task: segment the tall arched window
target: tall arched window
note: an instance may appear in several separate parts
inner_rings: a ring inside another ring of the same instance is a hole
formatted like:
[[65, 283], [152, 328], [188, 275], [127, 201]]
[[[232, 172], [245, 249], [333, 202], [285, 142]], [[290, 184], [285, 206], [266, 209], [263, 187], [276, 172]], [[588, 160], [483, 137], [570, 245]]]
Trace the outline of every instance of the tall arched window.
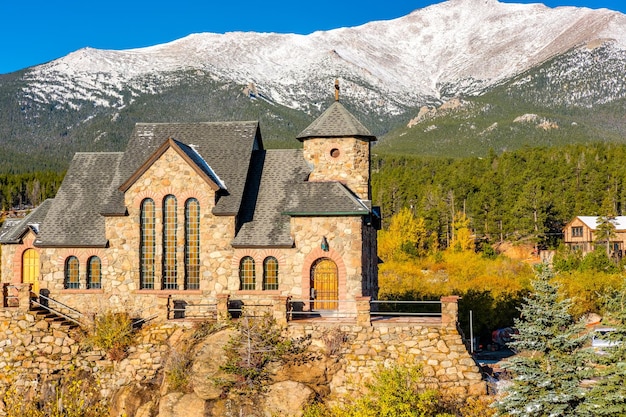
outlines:
[[79, 272], [79, 262], [78, 258], [74, 256], [71, 256], [66, 259], [65, 265], [64, 282], [64, 289], [80, 289]]
[[97, 256], [93, 256], [88, 259], [87, 270], [87, 289], [101, 289], [101, 261]]
[[146, 199], [141, 202], [140, 223], [140, 289], [154, 289], [155, 275], [155, 259], [156, 237], [155, 212], [155, 202], [151, 199]]
[[246, 256], [241, 259], [239, 267], [240, 286], [240, 290], [256, 290], [255, 271], [255, 265], [254, 260], [251, 256]]
[[176, 266], [176, 254], [177, 204], [176, 196], [169, 195], [164, 198], [163, 205], [163, 267], [162, 290], [178, 289], [176, 278], [177, 273]]
[[263, 290], [278, 290], [278, 262], [276, 258], [271, 256], [264, 259], [263, 264]]
[[186, 201], [185, 206], [185, 289], [191, 290], [195, 289], [199, 289], [200, 275], [200, 206], [198, 200], [191, 198]]

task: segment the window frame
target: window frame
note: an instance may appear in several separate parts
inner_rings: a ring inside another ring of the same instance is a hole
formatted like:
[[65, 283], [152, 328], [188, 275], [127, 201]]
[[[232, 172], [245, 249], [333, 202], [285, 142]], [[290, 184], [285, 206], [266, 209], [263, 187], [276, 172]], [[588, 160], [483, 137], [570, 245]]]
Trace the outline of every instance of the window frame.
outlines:
[[574, 237], [583, 237], [584, 233], [584, 229], [583, 226], [572, 226], [571, 229], [571, 236]]
[[245, 256], [240, 259], [239, 265], [239, 273], [240, 285], [239, 289], [242, 291], [251, 291], [256, 290], [256, 284], [255, 263], [254, 259], [250, 256]]
[[[86, 289], [102, 289], [102, 264], [100, 258], [97, 256], [91, 256], [87, 261], [87, 272]], [[95, 267], [97, 264], [97, 268]]]
[[156, 265], [156, 206], [154, 200], [147, 198], [142, 201], [140, 209], [140, 276], [139, 289], [155, 289]]
[[177, 275], [177, 229], [178, 225], [177, 218], [177, 200], [175, 196], [170, 194], [164, 197], [163, 202], [163, 219], [162, 252], [162, 279], [161, 290], [178, 290]]
[[273, 256], [267, 256], [263, 261], [263, 290], [268, 291], [275, 291], [279, 289], [279, 264], [277, 259]]
[[64, 289], [80, 289], [80, 262], [76, 256], [72, 255], [67, 257], [65, 261], [64, 272]]
[[184, 290], [196, 290], [200, 289], [200, 224], [200, 205], [198, 200], [194, 198], [189, 198], [185, 203], [185, 273]]

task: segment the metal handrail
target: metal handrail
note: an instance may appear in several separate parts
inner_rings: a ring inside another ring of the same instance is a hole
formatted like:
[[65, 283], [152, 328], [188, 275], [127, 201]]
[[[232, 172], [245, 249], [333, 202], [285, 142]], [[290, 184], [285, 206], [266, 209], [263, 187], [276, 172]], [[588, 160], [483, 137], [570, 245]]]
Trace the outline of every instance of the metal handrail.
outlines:
[[[371, 314], [377, 316], [422, 316], [441, 317], [442, 314], [441, 311], [437, 312], [415, 312], [393, 311], [380, 311], [372, 311]], [[408, 300], [372, 300], [369, 304], [391, 304], [414, 305], [441, 305], [441, 300], [416, 300], [412, 301]]]
[[138, 327], [139, 324], [142, 324], [152, 320], [158, 317], [160, 315], [156, 314], [152, 314], [154, 315], [145, 318], [141, 318], [136, 320], [131, 323], [131, 327], [134, 329]]
[[[41, 293], [37, 295], [40, 299], [42, 298], [48, 302], [52, 302], [71, 312], [76, 314], [77, 315], [81, 318], [85, 318], [85, 315], [79, 311], [61, 302], [43, 295]], [[54, 310], [46, 306], [36, 302], [36, 304], [47, 309], [52, 312], [56, 312], [56, 310]]]
[[[54, 310], [49, 307], [38, 302], [34, 300], [31, 300], [31, 303], [35, 305], [39, 306], [54, 314], [72, 322], [80, 326], [81, 324], [80, 322], [75, 319], [56, 310]], [[84, 317], [82, 314], [80, 315]]]

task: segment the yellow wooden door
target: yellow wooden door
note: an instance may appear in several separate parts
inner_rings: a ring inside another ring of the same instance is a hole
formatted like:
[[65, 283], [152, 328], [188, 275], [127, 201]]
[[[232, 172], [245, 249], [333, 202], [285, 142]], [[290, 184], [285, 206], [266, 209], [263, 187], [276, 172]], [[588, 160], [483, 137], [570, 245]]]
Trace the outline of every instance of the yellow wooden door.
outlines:
[[32, 288], [31, 291], [36, 294], [40, 293], [39, 292], [39, 283], [40, 263], [39, 254], [36, 250], [32, 249], [28, 249], [23, 253], [22, 262], [22, 282], [32, 284]]
[[313, 290], [311, 294], [313, 299], [313, 310], [335, 310], [338, 306], [338, 280], [337, 267], [334, 261], [326, 258], [318, 260], [313, 266], [311, 273], [311, 287]]

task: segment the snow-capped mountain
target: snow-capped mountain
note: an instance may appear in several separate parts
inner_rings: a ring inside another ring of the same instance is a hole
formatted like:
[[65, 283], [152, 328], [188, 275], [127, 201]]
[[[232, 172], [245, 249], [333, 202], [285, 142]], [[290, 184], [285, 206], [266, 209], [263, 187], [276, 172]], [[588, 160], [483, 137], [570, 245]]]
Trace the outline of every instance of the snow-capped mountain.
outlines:
[[441, 85], [460, 84], [459, 92], [472, 93], [515, 75], [576, 46], [598, 40], [611, 41], [618, 49], [626, 49], [626, 16], [606, 9], [596, 10], [571, 7], [549, 8], [540, 4], [509, 4], [491, 0], [450, 0], [414, 12], [398, 19], [373, 22], [358, 27], [338, 29], [306, 35], [259, 33], [194, 34], [173, 42], [146, 48], [121, 51], [82, 49], [65, 57], [34, 68], [25, 75], [27, 96], [41, 103], [63, 103], [73, 106], [86, 99], [100, 106], [122, 107], [127, 104], [122, 91], [129, 89], [137, 94], [154, 92], [163, 87], [162, 82], [176, 83], [156, 77], [151, 84], [143, 81], [146, 76], [185, 69], [203, 70], [215, 77], [244, 85], [252, 82], [263, 95], [276, 103], [295, 108], [320, 97], [310, 97], [311, 82], [318, 83], [320, 93], [328, 88], [329, 79], [340, 76], [355, 84], [343, 88], [348, 97], [385, 103], [385, 112], [400, 112], [395, 104], [416, 105], [428, 98], [441, 98]]
[[[45, 140], [34, 126], [54, 112], [74, 113], [64, 118], [55, 132], [63, 138], [79, 125], [89, 124], [105, 115], [114, 124], [123, 111], [146, 97], [177, 89], [182, 84], [181, 77], [202, 79], [219, 89], [228, 91], [230, 85], [270, 104], [314, 114], [330, 96], [334, 78], [341, 79], [342, 98], [359, 112], [373, 114], [380, 119], [408, 120], [421, 105], [440, 103], [455, 95], [478, 95], [550, 60], [569, 53], [566, 67], [553, 76], [563, 79], [575, 73], [577, 77], [591, 65], [602, 65], [586, 55], [578, 59], [572, 50], [592, 50], [598, 47], [618, 66], [626, 62], [626, 15], [611, 10], [570, 7], [549, 8], [541, 4], [521, 4], [501, 3], [496, 0], [449, 0], [413, 12], [399, 19], [372, 22], [356, 27], [315, 32], [308, 35], [261, 33], [194, 34], [169, 43], [146, 48], [118, 51], [85, 48], [51, 62], [24, 70], [17, 75], [0, 76], [0, 89], [10, 89], [16, 100], [0, 102], [0, 115], [5, 106], [17, 107], [11, 120], [21, 116], [24, 128], [35, 141]], [[579, 105], [588, 106], [626, 97], [622, 82], [615, 82], [611, 93], [592, 101], [593, 94], [578, 92], [562, 99], [575, 106], [578, 95], [588, 99]], [[107, 126], [100, 126], [89, 140], [100, 141], [107, 133]], [[518, 78], [515, 85], [532, 84], [532, 79]]]

